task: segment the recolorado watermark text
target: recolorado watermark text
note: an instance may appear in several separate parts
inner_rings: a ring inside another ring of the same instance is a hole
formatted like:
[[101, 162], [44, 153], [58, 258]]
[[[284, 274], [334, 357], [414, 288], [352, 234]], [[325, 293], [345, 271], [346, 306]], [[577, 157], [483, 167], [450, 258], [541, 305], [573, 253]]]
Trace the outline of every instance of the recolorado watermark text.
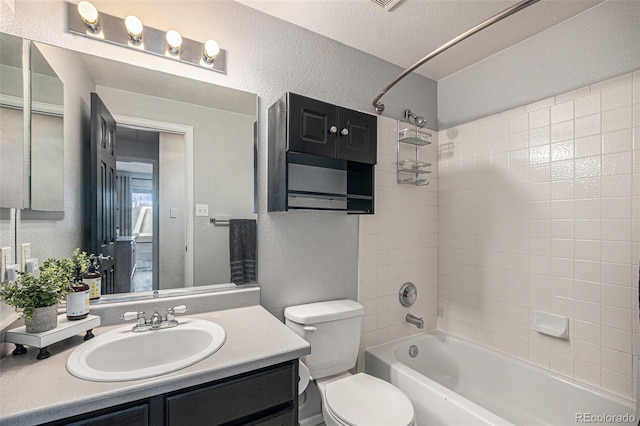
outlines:
[[635, 423], [636, 419], [634, 414], [608, 414], [580, 413], [576, 413], [575, 418], [575, 423], [602, 424], [614, 424]]

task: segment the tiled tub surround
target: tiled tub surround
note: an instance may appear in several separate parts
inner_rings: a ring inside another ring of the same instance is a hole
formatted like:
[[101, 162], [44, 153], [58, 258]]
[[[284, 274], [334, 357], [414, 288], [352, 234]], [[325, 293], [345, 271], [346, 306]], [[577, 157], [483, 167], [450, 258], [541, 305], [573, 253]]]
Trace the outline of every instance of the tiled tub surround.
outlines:
[[[359, 216], [359, 273], [358, 300], [365, 306], [361, 344], [365, 348], [384, 343], [422, 331], [404, 321], [404, 315], [409, 312], [424, 319], [426, 329], [435, 328], [437, 315], [438, 225], [438, 210], [437, 131], [426, 130], [433, 135], [431, 145], [420, 147], [420, 160], [431, 162], [431, 174], [426, 175], [430, 182], [429, 186], [398, 185], [396, 169], [397, 157], [398, 121], [385, 117], [378, 117], [378, 136], [375, 199], [375, 215]], [[418, 299], [413, 307], [405, 308], [400, 304], [398, 296], [401, 285], [409, 280], [418, 288]], [[414, 147], [405, 146], [401, 148], [402, 157], [408, 157]]]
[[[440, 148], [453, 146], [453, 155], [439, 159], [439, 328], [623, 396], [635, 399], [636, 357], [638, 346], [638, 259], [640, 255], [640, 71], [619, 77], [439, 132]], [[568, 316], [570, 320], [570, 339], [564, 341], [545, 336], [529, 329], [534, 309]]]

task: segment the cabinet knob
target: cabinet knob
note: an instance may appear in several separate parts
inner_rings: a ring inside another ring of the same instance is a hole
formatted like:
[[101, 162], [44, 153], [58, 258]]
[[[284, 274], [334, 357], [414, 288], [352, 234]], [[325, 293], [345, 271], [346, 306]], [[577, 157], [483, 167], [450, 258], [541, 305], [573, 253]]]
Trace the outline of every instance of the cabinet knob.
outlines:
[[346, 136], [349, 134], [349, 130], [347, 128], [343, 128], [341, 131], [341, 135]]
[[329, 130], [331, 134], [333, 134], [337, 133], [337, 129], [338, 130], [336, 126], [334, 125], [335, 126], [331, 126]]

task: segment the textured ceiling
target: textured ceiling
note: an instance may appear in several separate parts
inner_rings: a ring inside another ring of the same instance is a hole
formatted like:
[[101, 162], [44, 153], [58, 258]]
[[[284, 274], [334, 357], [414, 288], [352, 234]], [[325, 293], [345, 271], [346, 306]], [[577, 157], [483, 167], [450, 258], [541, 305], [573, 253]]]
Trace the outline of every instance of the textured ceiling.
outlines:
[[[487, 18], [516, 3], [515, 1], [495, 0], [403, 0], [389, 11], [368, 0], [238, 0], [239, 2], [268, 14], [292, 23], [405, 68], [410, 66], [445, 43]], [[432, 79], [439, 80], [540, 32], [602, 2], [602, 0], [543, 0], [473, 36], [419, 68], [416, 72]]]

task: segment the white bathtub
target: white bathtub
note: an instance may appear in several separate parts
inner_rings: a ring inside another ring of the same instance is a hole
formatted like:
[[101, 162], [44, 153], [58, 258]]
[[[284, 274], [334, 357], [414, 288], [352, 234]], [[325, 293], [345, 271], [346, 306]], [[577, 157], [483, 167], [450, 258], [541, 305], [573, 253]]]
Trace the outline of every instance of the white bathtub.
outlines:
[[[635, 403], [631, 400], [620, 397], [555, 374], [549, 371], [439, 331], [432, 331], [414, 336], [365, 350], [365, 372], [383, 379], [399, 387], [410, 399], [414, 406], [418, 425], [573, 425], [582, 423], [617, 424], [635, 424]], [[408, 354], [412, 344], [418, 348], [418, 355], [414, 359]]]

